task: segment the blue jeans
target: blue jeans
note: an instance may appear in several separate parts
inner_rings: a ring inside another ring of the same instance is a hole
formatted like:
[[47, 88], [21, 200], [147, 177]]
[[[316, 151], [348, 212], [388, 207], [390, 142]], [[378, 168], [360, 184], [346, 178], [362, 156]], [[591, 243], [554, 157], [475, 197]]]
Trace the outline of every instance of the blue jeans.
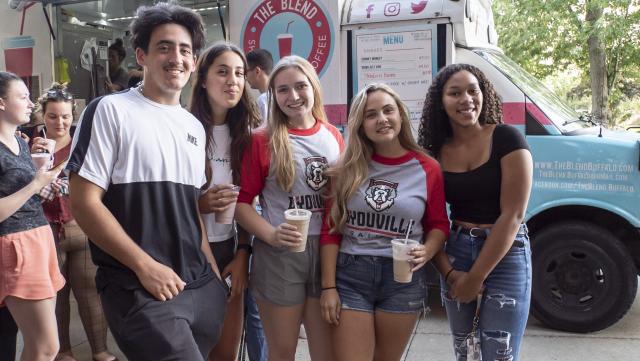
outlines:
[[256, 301], [251, 291], [247, 288], [245, 292], [245, 342], [247, 349], [248, 356], [250, 361], [267, 361], [268, 357], [268, 348]]
[[373, 313], [379, 310], [390, 313], [417, 313], [424, 310], [425, 299], [427, 294], [425, 275], [427, 271], [424, 267], [413, 273], [411, 283], [401, 283], [394, 281], [393, 262], [392, 257], [387, 257], [360, 255], [353, 255], [340, 252], [337, 257], [336, 276], [336, 286], [342, 305], [342, 309], [346, 309]]
[[[516, 238], [516, 242], [485, 280], [485, 288], [481, 305], [478, 332], [480, 337], [483, 360], [518, 360], [520, 347], [528, 317], [531, 294], [531, 251], [526, 226], [522, 226]], [[460, 304], [449, 296], [449, 287], [441, 276], [441, 285], [442, 295], [453, 336], [453, 342], [456, 359], [462, 361], [467, 359], [466, 337], [471, 331], [477, 303]], [[484, 243], [484, 239], [452, 231], [444, 248], [454, 268], [461, 271], [468, 271], [478, 256]]]

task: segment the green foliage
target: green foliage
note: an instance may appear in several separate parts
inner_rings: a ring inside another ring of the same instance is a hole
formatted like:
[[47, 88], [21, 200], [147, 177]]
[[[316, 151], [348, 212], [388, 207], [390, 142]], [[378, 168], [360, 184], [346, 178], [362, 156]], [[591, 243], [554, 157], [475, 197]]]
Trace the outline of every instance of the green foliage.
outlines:
[[[494, 0], [493, 6], [495, 22], [499, 36], [499, 45], [505, 50], [506, 54], [531, 73], [542, 79], [568, 73], [567, 69], [578, 69], [570, 73], [578, 78], [573, 80], [574, 87], [559, 95], [569, 99], [571, 94], [575, 95], [580, 94], [590, 96], [589, 78], [589, 52], [587, 40], [591, 32], [597, 32], [605, 45], [609, 93], [609, 104], [615, 121], [620, 121], [624, 115], [628, 116], [629, 112], [618, 112], [616, 106], [634, 100], [636, 105], [640, 104], [639, 94], [640, 74], [640, 6], [640, 0]], [[601, 7], [604, 11], [599, 20], [592, 24], [585, 20], [588, 6]]]

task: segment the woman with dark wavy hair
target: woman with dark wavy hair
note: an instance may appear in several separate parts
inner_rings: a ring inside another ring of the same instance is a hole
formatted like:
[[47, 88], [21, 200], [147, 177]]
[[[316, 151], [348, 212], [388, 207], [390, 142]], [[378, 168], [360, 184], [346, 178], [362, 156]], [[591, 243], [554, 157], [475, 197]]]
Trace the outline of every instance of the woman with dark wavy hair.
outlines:
[[[532, 184], [532, 158], [525, 139], [519, 129], [502, 123], [501, 101], [489, 80], [478, 68], [465, 64], [454, 64], [442, 69], [435, 77], [426, 97], [419, 133], [419, 144], [439, 160], [444, 173], [446, 201], [450, 204], [452, 228], [444, 250], [434, 258], [437, 267], [441, 273], [441, 290], [453, 336], [454, 349], [457, 360], [467, 360], [467, 355], [481, 350], [483, 359], [517, 359], [527, 320], [531, 293], [531, 261], [529, 241], [526, 226], [523, 222]], [[480, 315], [474, 328], [475, 315]]]
[[248, 235], [239, 226], [237, 235], [233, 221], [223, 222], [221, 218], [224, 211], [236, 204], [238, 192], [233, 190], [233, 184], [240, 184], [241, 159], [251, 140], [251, 129], [256, 128], [261, 120], [254, 102], [245, 86], [246, 60], [241, 50], [236, 45], [225, 43], [218, 43], [206, 49], [199, 59], [196, 70], [196, 78], [192, 90], [189, 110], [200, 120], [206, 130], [207, 137], [206, 142], [207, 162], [205, 167], [207, 176], [207, 185], [199, 199], [199, 208], [206, 226], [209, 244], [223, 278], [231, 276], [231, 291], [226, 310], [222, 333], [217, 344], [209, 356], [209, 360], [236, 360], [241, 336], [244, 304], [243, 297], [247, 283], [249, 255], [251, 251]]

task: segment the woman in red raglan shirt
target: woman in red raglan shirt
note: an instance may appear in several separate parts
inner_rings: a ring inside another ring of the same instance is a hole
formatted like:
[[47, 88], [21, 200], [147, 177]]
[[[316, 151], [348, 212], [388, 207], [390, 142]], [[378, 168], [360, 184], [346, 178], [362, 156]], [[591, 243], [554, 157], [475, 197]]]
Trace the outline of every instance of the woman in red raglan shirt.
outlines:
[[[321, 298], [323, 318], [332, 325], [334, 360], [354, 361], [385, 360], [400, 360], [412, 333], [420, 312], [424, 310], [427, 291], [424, 265], [442, 249], [449, 225], [446, 214], [442, 173], [437, 162], [422, 151], [413, 138], [407, 110], [397, 94], [385, 84], [371, 84], [362, 89], [353, 99], [348, 123], [349, 143], [342, 158], [330, 172], [332, 189], [328, 214], [324, 220], [321, 238], [322, 280], [323, 291]], [[394, 260], [391, 241], [405, 237], [417, 241], [399, 254], [403, 259]], [[406, 269], [404, 274], [396, 271]]]
[[[320, 83], [317, 74], [309, 62], [297, 56], [289, 56], [280, 60], [272, 72], [269, 83], [271, 113], [268, 118], [267, 127], [254, 132], [251, 147], [245, 154], [236, 217], [241, 226], [255, 236], [250, 288], [257, 301], [269, 349], [269, 360], [294, 360], [300, 323], [305, 323], [312, 360], [332, 360], [329, 339], [329, 326], [321, 319], [319, 299], [321, 290], [320, 281], [318, 244], [324, 200], [323, 196], [328, 180], [323, 173], [325, 168], [336, 161], [343, 146], [343, 140], [336, 128], [328, 123], [323, 107]], [[285, 222], [284, 211], [296, 207], [310, 211], [311, 215], [305, 249], [301, 252], [293, 251], [304, 241], [299, 229]], [[261, 217], [251, 205], [256, 195], [260, 195]]]

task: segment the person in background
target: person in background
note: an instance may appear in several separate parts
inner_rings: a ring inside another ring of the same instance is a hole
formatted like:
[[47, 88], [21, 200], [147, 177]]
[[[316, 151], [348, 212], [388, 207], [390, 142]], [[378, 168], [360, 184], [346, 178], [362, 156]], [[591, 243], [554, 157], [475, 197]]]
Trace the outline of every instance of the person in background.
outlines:
[[18, 76], [12, 73], [0, 71], [0, 307], [7, 307], [23, 336], [24, 342], [22, 360], [39, 361], [52, 361], [57, 354], [59, 347], [55, 314], [56, 293], [64, 286], [65, 281], [59, 270], [56, 254], [53, 235], [37, 196], [41, 189], [56, 179], [63, 166], [36, 169], [32, 161], [27, 142], [16, 135], [17, 127], [27, 123], [34, 106], [29, 97], [28, 88]]
[[135, 69], [130, 69], [128, 73], [129, 79], [127, 87], [129, 88], [136, 87], [140, 84], [143, 78], [143, 71], [142, 67], [138, 65]]
[[96, 283], [108, 324], [120, 348], [129, 360], [142, 361], [183, 360], [204, 361], [217, 342], [221, 331], [225, 311], [227, 289], [220, 277], [198, 210], [198, 199], [201, 187], [206, 183], [205, 164], [206, 134], [201, 122], [179, 104], [180, 95], [195, 67], [195, 60], [205, 41], [203, 20], [196, 12], [173, 3], [158, 3], [153, 6], [140, 6], [130, 27], [137, 61], [144, 69], [144, 79], [139, 87], [95, 99], [86, 107], [75, 134], [69, 164], [71, 209], [78, 223], [89, 236], [92, 256], [97, 268]]
[[218, 342], [209, 355], [211, 361], [223, 360], [236, 361], [243, 327], [244, 294], [248, 281], [248, 265], [251, 252], [250, 237], [241, 227], [236, 228], [233, 221], [228, 224], [222, 224], [217, 217], [231, 206], [235, 209], [238, 193], [232, 189], [233, 184], [240, 184], [242, 155], [251, 142], [251, 130], [260, 123], [259, 115], [245, 84], [246, 61], [241, 50], [233, 44], [219, 43], [208, 48], [201, 55], [196, 66], [196, 76], [190, 100], [189, 110], [199, 119], [206, 131], [206, 161], [207, 185], [199, 199], [199, 209], [204, 221], [210, 247], [223, 278], [231, 277], [231, 293], [228, 300], [222, 333]]
[[257, 104], [264, 124], [266, 122], [268, 115], [268, 99], [269, 101], [268, 88], [269, 76], [273, 68], [273, 59], [271, 53], [265, 49], [255, 49], [247, 53], [247, 62], [249, 67], [246, 78], [252, 88], [257, 90], [261, 93], [257, 100]]
[[122, 39], [118, 38], [114, 43], [109, 46], [108, 51], [109, 78], [106, 83], [107, 89], [111, 94], [128, 88], [129, 78], [128, 72], [120, 65], [126, 56], [126, 51], [124, 47]]
[[[269, 361], [294, 360], [301, 322], [305, 324], [312, 360], [331, 360], [329, 325], [322, 320], [320, 309], [320, 279], [318, 246], [323, 206], [323, 195], [328, 181], [323, 174], [324, 169], [335, 162], [344, 146], [342, 137], [337, 129], [328, 123], [322, 102], [322, 94], [317, 74], [309, 62], [297, 55], [282, 58], [274, 69], [269, 81], [270, 103], [274, 105], [265, 128], [261, 128], [253, 134], [250, 150], [246, 152], [243, 163], [240, 194], [236, 211], [236, 218], [239, 224], [255, 237], [250, 284], [251, 290], [256, 298], [268, 345]], [[298, 228], [285, 222], [284, 211], [297, 207], [312, 212], [305, 251], [294, 252], [290, 249], [304, 242]], [[263, 215], [257, 214], [253, 201], [259, 194]]]
[[[259, 109], [261, 118], [261, 125], [265, 125], [268, 117], [268, 102], [269, 100], [268, 87], [269, 76], [273, 68], [273, 61], [271, 53], [265, 49], [255, 49], [247, 53], [247, 58], [248, 68], [246, 78], [251, 87], [258, 90], [260, 94], [256, 100], [256, 103]], [[245, 295], [245, 328], [246, 332], [245, 337], [248, 354], [251, 361], [267, 361], [268, 349], [261, 320], [260, 319], [257, 304], [253, 295], [249, 288]], [[255, 206], [260, 207], [257, 201]]]
[[[70, 322], [70, 294], [72, 290], [77, 303], [81, 321], [88, 339], [94, 361], [116, 360], [107, 350], [107, 325], [96, 288], [95, 280], [96, 268], [91, 259], [87, 237], [80, 228], [70, 211], [68, 192], [68, 178], [62, 173], [56, 180], [40, 192], [45, 215], [53, 231], [61, 272], [68, 282], [63, 289], [58, 292], [56, 303], [56, 313], [60, 351], [55, 361], [70, 361], [74, 360], [69, 332]], [[53, 155], [53, 164], [64, 163], [69, 157], [74, 127], [72, 126], [75, 110], [75, 100], [64, 84], [55, 83], [37, 100], [44, 119], [44, 127], [31, 136], [31, 153], [46, 152], [46, 139], [55, 140], [55, 151]]]
[[[529, 240], [526, 226], [523, 222], [532, 184], [532, 158], [524, 136], [516, 128], [502, 124], [502, 104], [492, 84], [478, 68], [467, 64], [453, 64], [444, 68], [435, 76], [426, 96], [419, 133], [419, 144], [439, 160], [444, 172], [446, 202], [450, 204], [452, 228], [444, 250], [433, 259], [441, 274], [441, 291], [453, 337], [454, 352], [457, 360], [466, 360], [469, 351], [465, 340], [469, 339], [474, 347], [480, 346], [483, 360], [505, 359], [519, 360], [520, 347], [528, 318], [531, 293], [531, 257]], [[477, 309], [479, 312], [479, 323], [475, 334], [470, 335]]]
[[[407, 109], [395, 91], [384, 84], [372, 84], [365, 87], [354, 97], [349, 115], [348, 130], [350, 137], [346, 150], [336, 166], [329, 171], [332, 188], [328, 211], [323, 223], [321, 239], [322, 287], [321, 305], [325, 321], [333, 325], [332, 331], [335, 360], [355, 361], [360, 360], [400, 360], [420, 314], [425, 308], [425, 299], [427, 294], [425, 264], [442, 249], [449, 227], [446, 211], [442, 173], [436, 160], [428, 156], [422, 151], [413, 138]], [[394, 261], [391, 243], [393, 239], [405, 237], [419, 242], [408, 252], [411, 278], [407, 284], [394, 280]], [[356, 219], [377, 219], [379, 216], [392, 222], [360, 222]]]

